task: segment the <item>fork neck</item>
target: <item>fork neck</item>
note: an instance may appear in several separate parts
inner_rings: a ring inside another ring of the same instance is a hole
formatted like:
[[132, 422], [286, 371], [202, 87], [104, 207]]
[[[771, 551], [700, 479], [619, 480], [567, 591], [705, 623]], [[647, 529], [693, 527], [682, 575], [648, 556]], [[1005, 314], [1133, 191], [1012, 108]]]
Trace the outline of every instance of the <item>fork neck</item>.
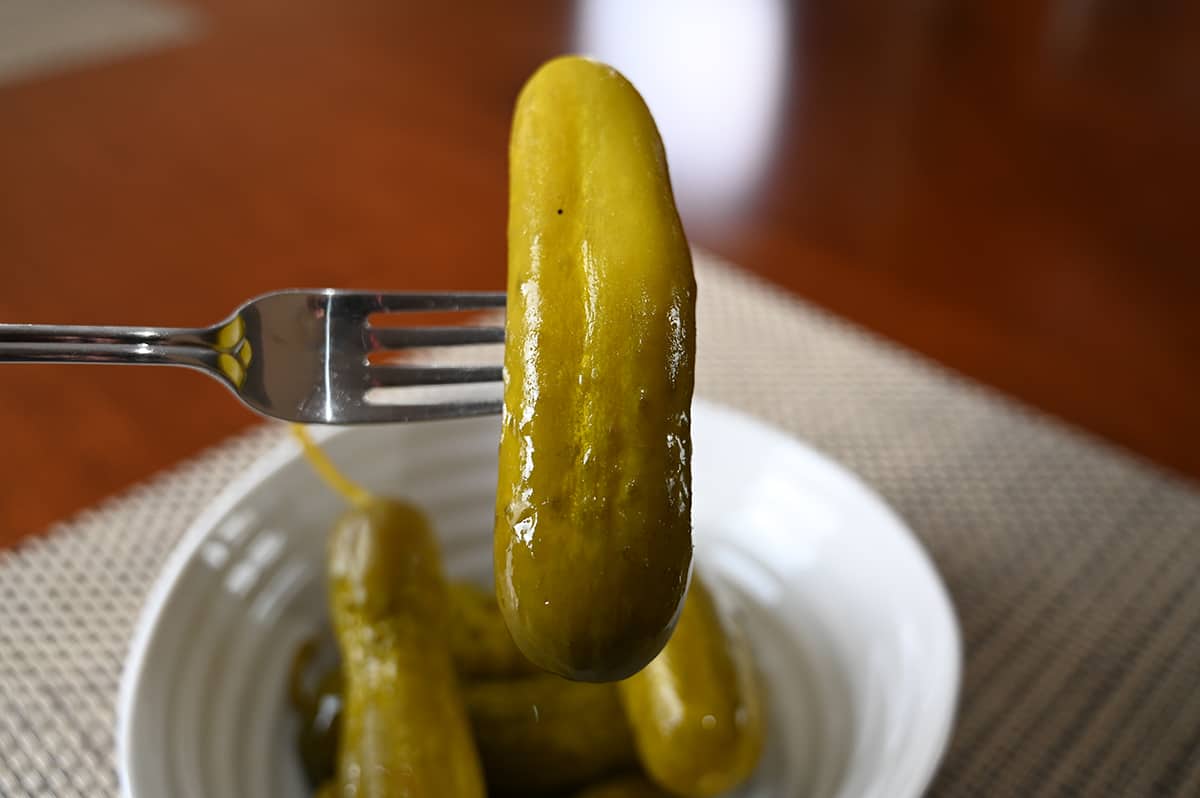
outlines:
[[194, 346], [165, 346], [151, 343], [131, 344], [27, 343], [6, 343], [0, 340], [0, 363], [72, 363], [95, 364], [162, 365], [183, 366], [200, 369], [220, 375], [219, 362], [220, 353], [208, 347]]
[[196, 347], [211, 348], [217, 346], [220, 331], [229, 325], [216, 328], [167, 328], [115, 326], [11, 324], [0, 324], [0, 344], [46, 344], [69, 345], [119, 345], [128, 346], [155, 345], [173, 347]]
[[0, 363], [71, 363], [177, 365], [205, 370], [219, 377], [229, 378], [220, 367], [220, 357], [240, 339], [241, 328], [234, 330], [227, 324], [212, 328], [166, 328], [62, 325], [0, 324]]

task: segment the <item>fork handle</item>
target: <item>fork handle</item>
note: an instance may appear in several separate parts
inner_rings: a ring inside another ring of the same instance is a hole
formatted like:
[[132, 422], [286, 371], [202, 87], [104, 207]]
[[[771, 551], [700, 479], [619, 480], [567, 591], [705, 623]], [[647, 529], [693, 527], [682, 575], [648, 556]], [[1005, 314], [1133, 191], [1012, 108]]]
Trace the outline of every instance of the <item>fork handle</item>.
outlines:
[[214, 330], [206, 328], [163, 328], [62, 325], [0, 324], [0, 362], [15, 363], [97, 363], [179, 365], [209, 369], [214, 355]]

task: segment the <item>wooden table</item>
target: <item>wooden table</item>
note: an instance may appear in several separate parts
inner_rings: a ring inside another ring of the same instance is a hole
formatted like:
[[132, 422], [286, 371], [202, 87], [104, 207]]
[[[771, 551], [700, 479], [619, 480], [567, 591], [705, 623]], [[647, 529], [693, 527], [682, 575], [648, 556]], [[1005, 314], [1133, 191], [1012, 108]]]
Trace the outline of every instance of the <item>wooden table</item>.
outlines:
[[[654, 12], [635, 2], [441, 4], [372, 0], [192, 0], [204, 19], [204, 34], [185, 46], [0, 87], [0, 320], [194, 325], [217, 320], [249, 294], [288, 285], [415, 288], [497, 288], [503, 280], [507, 128], [515, 92], [538, 63], [560, 52], [585, 50], [617, 63], [642, 85], [664, 129], [686, 226], [692, 239], [875, 331], [1192, 477], [1200, 476], [1200, 229], [1196, 222], [1200, 164], [1200, 4], [1181, 2], [810, 2]], [[13, 366], [0, 368], [0, 546], [11, 543], [256, 420], [215, 383], [183, 370]]]

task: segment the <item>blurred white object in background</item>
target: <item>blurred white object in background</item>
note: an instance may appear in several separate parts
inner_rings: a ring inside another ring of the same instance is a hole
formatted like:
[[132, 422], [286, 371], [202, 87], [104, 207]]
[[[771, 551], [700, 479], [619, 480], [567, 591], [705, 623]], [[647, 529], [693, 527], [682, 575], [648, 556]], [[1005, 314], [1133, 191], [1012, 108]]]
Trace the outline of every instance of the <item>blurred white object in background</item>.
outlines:
[[198, 14], [192, 9], [170, 3], [140, 0], [0, 0], [0, 85], [180, 43], [193, 37], [199, 31]]
[[788, 39], [788, 11], [782, 0], [581, 0], [576, 16], [576, 47], [580, 53], [609, 63], [628, 77], [644, 96], [659, 126], [666, 147], [677, 201], [685, 220], [704, 222], [727, 216], [741, 204], [759, 181], [778, 136], [787, 73]]

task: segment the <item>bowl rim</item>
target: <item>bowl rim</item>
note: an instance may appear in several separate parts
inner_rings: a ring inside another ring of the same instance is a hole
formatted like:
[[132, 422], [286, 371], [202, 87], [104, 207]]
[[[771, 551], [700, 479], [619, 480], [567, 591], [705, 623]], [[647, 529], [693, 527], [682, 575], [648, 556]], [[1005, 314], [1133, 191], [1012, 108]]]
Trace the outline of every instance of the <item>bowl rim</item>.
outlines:
[[[165, 606], [182, 575], [219, 521], [256, 489], [266, 479], [302, 455], [299, 444], [290, 434], [252, 462], [224, 487], [184, 531], [167, 558], [145, 598], [132, 633], [120, 681], [116, 706], [116, 762], [122, 798], [137, 798], [130, 782], [131, 765], [134, 761], [132, 726], [138, 689], [146, 669], [150, 644]], [[902, 517], [861, 477], [829, 455], [810, 446], [792, 433], [737, 409], [696, 396], [693, 403], [693, 418], [696, 410], [771, 437], [795, 447], [850, 482], [890, 517], [900, 545], [906, 548], [934, 592], [936, 613], [941, 616], [951, 655], [945, 664], [948, 683], [937, 720], [924, 748], [928, 755], [915, 773], [913, 797], [922, 795], [931, 783], [946, 754], [960, 707], [964, 653], [961, 628], [950, 594], [929, 552]], [[321, 426], [308, 428], [318, 443], [348, 434], [354, 427]], [[434, 421], [415, 423], [438, 425], [448, 422]]]

